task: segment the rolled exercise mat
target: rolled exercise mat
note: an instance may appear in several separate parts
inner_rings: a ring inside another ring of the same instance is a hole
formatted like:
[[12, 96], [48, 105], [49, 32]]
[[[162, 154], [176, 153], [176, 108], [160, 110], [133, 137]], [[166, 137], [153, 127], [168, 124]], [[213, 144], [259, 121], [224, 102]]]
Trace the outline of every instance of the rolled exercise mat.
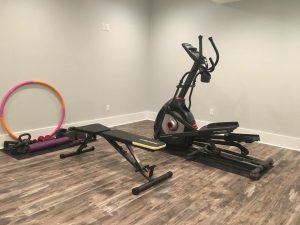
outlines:
[[65, 144], [69, 143], [72, 140], [68, 137], [61, 137], [63, 138], [58, 138], [42, 142], [35, 143], [28, 145], [28, 151], [31, 152], [42, 150], [49, 148], [54, 147]]

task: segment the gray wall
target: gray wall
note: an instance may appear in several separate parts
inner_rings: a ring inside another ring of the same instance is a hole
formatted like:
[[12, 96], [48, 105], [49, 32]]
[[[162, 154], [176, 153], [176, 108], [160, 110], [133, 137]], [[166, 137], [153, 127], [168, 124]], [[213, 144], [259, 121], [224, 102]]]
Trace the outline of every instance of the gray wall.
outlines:
[[[37, 79], [49, 81], [63, 93], [67, 106], [67, 122], [74, 122], [147, 110], [158, 111], [160, 107], [172, 94], [180, 76], [190, 68], [191, 61], [181, 47], [182, 41], [197, 44], [198, 33], [214, 37], [221, 54], [221, 61], [213, 76], [211, 84], [204, 84], [199, 82], [194, 94], [193, 111], [197, 119], [211, 121], [239, 120], [242, 127], [299, 137], [300, 93], [299, 88], [300, 16], [298, 12], [300, 5], [296, 0], [283, 1], [279, 0], [245, 0], [228, 4], [217, 4], [207, 0], [151, 0], [25, 0], [0, 0], [0, 96], [14, 84], [27, 79]], [[54, 125], [59, 117], [59, 108], [55, 98], [50, 92], [30, 87], [12, 96], [6, 108], [8, 122], [13, 130], [25, 130]], [[102, 22], [110, 23], [112, 29], [108, 32], [102, 30]], [[213, 54], [206, 39], [205, 51], [208, 56]], [[215, 117], [210, 117], [209, 108], [215, 108]], [[111, 111], [107, 112], [104, 107], [111, 104]]]
[[[208, 121], [224, 121], [239, 120], [242, 127], [286, 135], [299, 137], [300, 120], [297, 118], [300, 114], [300, 66], [299, 62], [300, 42], [300, 16], [299, 12], [300, 2], [295, 0], [284, 1], [280, 0], [246, 0], [228, 4], [217, 4], [207, 0], [152, 0], [151, 33], [151, 55], [152, 61], [150, 81], [154, 86], [149, 106], [152, 111], [158, 111], [160, 107], [173, 93], [181, 75], [191, 67], [191, 61], [180, 45], [183, 41], [197, 45], [197, 34], [213, 36], [221, 54], [220, 64], [214, 73], [210, 84], [199, 83], [194, 92], [193, 105], [193, 111], [197, 119]], [[214, 56], [207, 38], [204, 45], [206, 55]], [[211, 117], [208, 112], [210, 108], [215, 108], [215, 116]]]
[[[65, 97], [67, 108], [67, 122], [71, 122], [94, 119], [109, 116], [144, 111], [147, 107], [145, 99], [146, 94], [145, 90], [147, 67], [149, 26], [148, 1], [144, 0], [112, 0], [108, 1], [100, 0], [0, 0], [0, 72], [1, 76], [0, 89], [1, 96], [13, 85], [21, 81], [32, 79], [46, 80], [58, 88]], [[54, 125], [58, 119], [59, 115], [58, 105], [54, 96], [49, 92], [30, 87], [13, 95], [6, 108], [6, 116], [12, 130], [24, 130]], [[110, 24], [111, 28], [109, 32], [102, 30], [102, 22]], [[104, 108], [107, 104], [111, 105], [111, 111], [107, 112]]]

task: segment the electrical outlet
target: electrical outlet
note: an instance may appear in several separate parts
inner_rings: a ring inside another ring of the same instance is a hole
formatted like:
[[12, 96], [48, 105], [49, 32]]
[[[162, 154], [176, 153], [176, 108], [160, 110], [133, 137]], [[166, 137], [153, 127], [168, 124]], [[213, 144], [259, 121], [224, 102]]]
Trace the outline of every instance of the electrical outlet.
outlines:
[[105, 31], [110, 31], [110, 24], [108, 23], [104, 23], [103, 21], [102, 26], [102, 30]]
[[106, 111], [110, 111], [110, 105], [106, 105]]
[[215, 114], [215, 109], [214, 108], [210, 108], [209, 112], [210, 116], [214, 116]]

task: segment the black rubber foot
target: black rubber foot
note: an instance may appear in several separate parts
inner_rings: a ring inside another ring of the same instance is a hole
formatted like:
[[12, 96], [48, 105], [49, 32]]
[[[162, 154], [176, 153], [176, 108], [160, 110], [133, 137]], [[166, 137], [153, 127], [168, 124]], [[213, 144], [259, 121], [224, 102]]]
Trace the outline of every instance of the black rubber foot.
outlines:
[[254, 174], [256, 173], [250, 173], [249, 178], [254, 181], [256, 181], [260, 179], [262, 175], [259, 173]]
[[274, 163], [274, 160], [272, 158], [268, 158], [266, 161], [266, 162], [268, 165], [268, 167], [272, 167]]
[[250, 172], [249, 177], [251, 180], [258, 180], [260, 179], [262, 175], [264, 170], [265, 170], [264, 166], [260, 165], [259, 166]]
[[132, 194], [137, 195], [144, 191], [148, 190], [149, 188], [166, 180], [172, 177], [173, 173], [170, 171], [168, 172], [163, 175], [156, 178], [151, 179], [150, 181], [146, 183], [141, 185], [141, 186], [133, 188], [132, 190]]

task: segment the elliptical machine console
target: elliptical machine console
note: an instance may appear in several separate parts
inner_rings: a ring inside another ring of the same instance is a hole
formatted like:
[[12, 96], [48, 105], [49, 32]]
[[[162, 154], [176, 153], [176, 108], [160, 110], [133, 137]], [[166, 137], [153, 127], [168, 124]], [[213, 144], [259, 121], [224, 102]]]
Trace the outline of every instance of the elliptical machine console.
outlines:
[[[209, 40], [216, 54], [216, 59], [214, 60], [210, 57], [208, 60], [203, 54], [202, 42], [203, 38], [200, 34], [199, 38], [199, 47], [198, 49], [190, 44], [184, 42], [182, 46], [194, 62], [191, 70], [184, 74], [180, 80], [173, 97], [162, 107], [157, 116], [154, 125], [154, 137], [166, 143], [170, 152], [183, 152], [187, 159], [201, 159], [201, 162], [207, 162], [213, 166], [217, 164], [224, 165], [215, 167], [222, 168], [225, 166], [233, 167], [238, 171], [242, 171], [241, 175], [247, 175], [252, 179], [257, 180], [267, 171], [273, 166], [273, 159], [261, 160], [248, 156], [249, 152], [247, 148], [239, 143], [252, 143], [260, 140], [259, 135], [247, 134], [238, 134], [232, 132], [239, 127], [238, 122], [230, 122], [212, 123], [199, 129], [196, 123], [194, 116], [190, 110], [192, 104], [191, 100], [193, 92], [198, 76], [200, 76], [200, 82], [209, 83], [211, 79], [211, 74], [215, 69], [219, 61], [219, 52], [211, 36]], [[239, 149], [239, 153], [226, 149], [219, 148], [220, 145], [227, 146], [233, 146]], [[188, 102], [188, 106], [186, 105], [185, 98], [189, 91]], [[230, 168], [225, 170], [232, 171]]]

